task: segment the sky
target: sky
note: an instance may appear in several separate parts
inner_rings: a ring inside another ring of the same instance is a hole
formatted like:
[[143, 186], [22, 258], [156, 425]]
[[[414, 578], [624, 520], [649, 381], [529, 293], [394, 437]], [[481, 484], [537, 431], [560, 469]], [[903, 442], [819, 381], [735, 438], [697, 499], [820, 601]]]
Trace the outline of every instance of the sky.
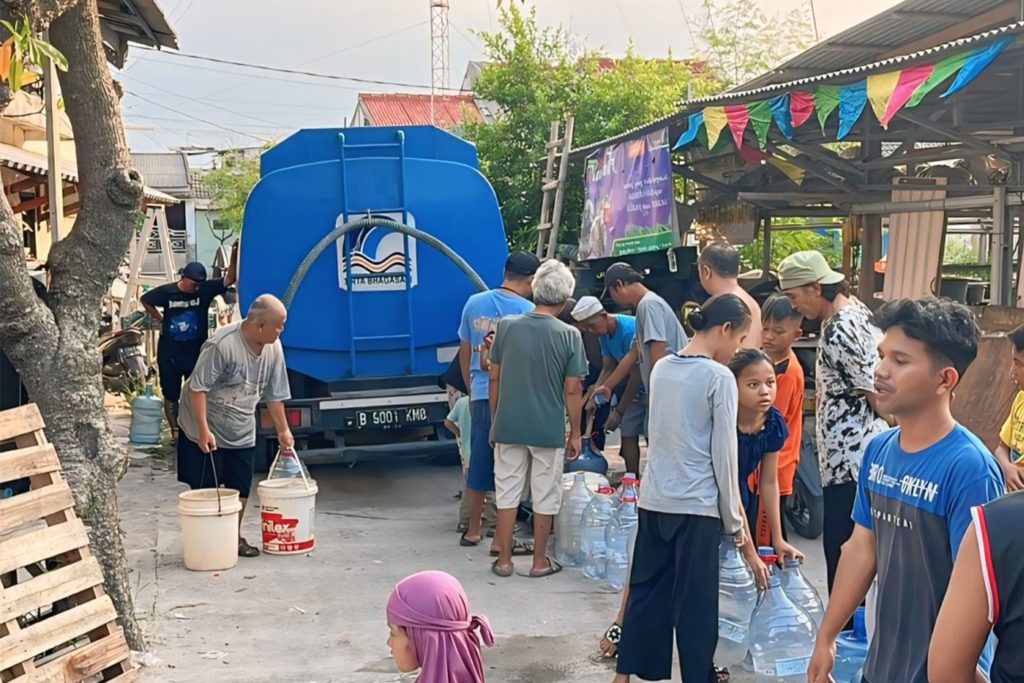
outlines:
[[[358, 92], [430, 92], [430, 0], [306, 0], [287, 2], [276, 0], [157, 0], [178, 36], [180, 52], [206, 57], [362, 79], [399, 83], [403, 86], [325, 79], [269, 72], [184, 58], [132, 46], [124, 70], [114, 72], [128, 93], [122, 101], [129, 145], [133, 151], [165, 151], [185, 147], [218, 149], [259, 145], [281, 139], [298, 128], [340, 126], [354, 113]], [[566, 26], [589, 47], [612, 56], [623, 54], [631, 37], [639, 54], [649, 57], [686, 57], [696, 53], [684, 16], [694, 23], [703, 21], [702, 0], [526, 0], [536, 5], [540, 24]], [[459, 87], [468, 61], [485, 59], [477, 32], [497, 28], [497, 0], [450, 0], [450, 77], [452, 87]], [[813, 0], [820, 38], [831, 36], [895, 4], [898, 0]], [[811, 0], [760, 0], [767, 13], [807, 9]]]

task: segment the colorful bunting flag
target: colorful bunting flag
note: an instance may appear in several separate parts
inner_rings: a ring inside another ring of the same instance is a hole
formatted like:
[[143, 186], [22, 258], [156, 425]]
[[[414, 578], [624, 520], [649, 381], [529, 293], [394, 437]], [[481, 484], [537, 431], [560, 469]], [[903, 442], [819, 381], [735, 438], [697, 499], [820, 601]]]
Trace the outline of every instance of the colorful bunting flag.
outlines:
[[781, 171], [798, 186], [802, 185], [806, 172], [804, 169], [788, 161], [773, 156], [768, 159], [768, 163], [777, 168]]
[[748, 164], [755, 165], [767, 161], [769, 155], [763, 151], [755, 149], [745, 144], [740, 147], [738, 151], [740, 155]]
[[724, 107], [727, 116], [728, 124], [737, 148], [742, 147], [742, 142], [745, 130], [749, 120], [749, 112], [747, 104], [741, 104], [737, 105], [728, 105]]
[[794, 132], [792, 118], [790, 110], [790, 93], [785, 93], [769, 100], [771, 108], [773, 119], [783, 134], [787, 139], [792, 139]]
[[1016, 36], [1003, 36], [984, 49], [975, 51], [960, 70], [955, 80], [940, 97], [946, 98], [961, 89], [977, 77], [1005, 48], [1008, 44], [1014, 40]]
[[707, 132], [709, 149], [714, 149], [719, 139], [721, 132], [728, 122], [728, 118], [726, 112], [725, 107], [718, 106], [704, 108], [704, 125]]
[[696, 139], [698, 132], [703, 125], [703, 112], [698, 112], [688, 116], [688, 127], [680, 136], [672, 149], [677, 149], [692, 142]]
[[790, 94], [790, 111], [793, 128], [801, 126], [808, 120], [814, 112], [815, 108], [815, 102], [814, 97], [811, 93], [804, 91], [795, 91]]
[[825, 129], [828, 117], [839, 107], [839, 97], [840, 87], [832, 85], [821, 85], [815, 91], [813, 96], [818, 119], [823, 133]]
[[897, 71], [868, 76], [866, 85], [867, 97], [877, 120], [881, 120], [884, 116], [890, 99], [898, 83], [901, 72]]
[[900, 74], [899, 80], [890, 98], [884, 114], [879, 120], [883, 128], [887, 128], [888, 124], [898, 111], [904, 107], [918, 87], [930, 77], [935, 67], [934, 63], [903, 70]]
[[924, 97], [962, 67], [972, 54], [968, 52], [951, 56], [936, 63], [930, 76], [916, 89], [906, 105], [907, 108], [915, 107], [922, 101]]
[[860, 117], [867, 103], [867, 81], [863, 80], [852, 84], [841, 87], [839, 95], [839, 128], [836, 140], [843, 140], [849, 133]]
[[748, 108], [749, 119], [754, 130], [761, 150], [765, 149], [767, 145], [767, 133], [772, 120], [772, 110], [770, 101], [764, 100], [751, 104]]

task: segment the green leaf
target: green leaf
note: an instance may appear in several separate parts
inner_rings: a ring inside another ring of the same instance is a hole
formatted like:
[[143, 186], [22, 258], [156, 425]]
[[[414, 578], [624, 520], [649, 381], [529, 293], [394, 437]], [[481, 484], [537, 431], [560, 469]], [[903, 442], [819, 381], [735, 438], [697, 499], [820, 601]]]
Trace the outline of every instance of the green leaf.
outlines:
[[66, 57], [56, 48], [52, 45], [44, 41], [38, 40], [33, 42], [38, 51], [46, 58], [52, 61], [59, 70], [64, 71], [68, 71], [68, 62]]
[[13, 93], [21, 90], [24, 71], [24, 64], [19, 57], [13, 57], [11, 61], [9, 77], [8, 83]]
[[7, 29], [9, 33], [13, 36], [18, 34], [18, 30], [9, 22], [5, 20], [0, 20], [0, 25]]

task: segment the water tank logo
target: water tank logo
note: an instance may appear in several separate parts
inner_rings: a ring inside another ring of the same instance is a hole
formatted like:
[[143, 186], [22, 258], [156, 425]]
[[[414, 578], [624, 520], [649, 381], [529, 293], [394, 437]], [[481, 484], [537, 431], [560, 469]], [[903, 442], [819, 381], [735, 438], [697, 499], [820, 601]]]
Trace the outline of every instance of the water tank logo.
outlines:
[[[387, 291], [404, 290], [406, 286], [406, 265], [408, 260], [409, 289], [418, 285], [417, 268], [417, 244], [415, 239], [386, 227], [376, 226], [349, 233], [350, 255], [346, 261], [344, 238], [337, 240], [338, 275], [340, 288], [347, 289], [348, 268], [351, 267], [352, 291]], [[401, 222], [401, 214], [374, 214], [375, 218], [384, 218]], [[338, 218], [338, 225], [357, 219], [355, 215], [343, 215]], [[412, 227], [416, 226], [413, 217], [408, 215], [406, 224]]]

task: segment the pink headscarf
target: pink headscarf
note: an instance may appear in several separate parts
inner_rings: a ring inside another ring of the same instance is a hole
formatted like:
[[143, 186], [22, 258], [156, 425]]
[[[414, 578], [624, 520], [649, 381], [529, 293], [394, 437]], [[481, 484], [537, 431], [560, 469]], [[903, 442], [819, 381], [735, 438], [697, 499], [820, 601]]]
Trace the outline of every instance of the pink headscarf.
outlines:
[[480, 640], [475, 632], [478, 628], [484, 644], [493, 646], [494, 638], [487, 619], [483, 616], [470, 615], [467, 597], [462, 586], [456, 578], [442, 571], [426, 571], [411, 575], [397, 584], [388, 602], [387, 613], [389, 623], [406, 629], [422, 671], [416, 683], [485, 683]]

